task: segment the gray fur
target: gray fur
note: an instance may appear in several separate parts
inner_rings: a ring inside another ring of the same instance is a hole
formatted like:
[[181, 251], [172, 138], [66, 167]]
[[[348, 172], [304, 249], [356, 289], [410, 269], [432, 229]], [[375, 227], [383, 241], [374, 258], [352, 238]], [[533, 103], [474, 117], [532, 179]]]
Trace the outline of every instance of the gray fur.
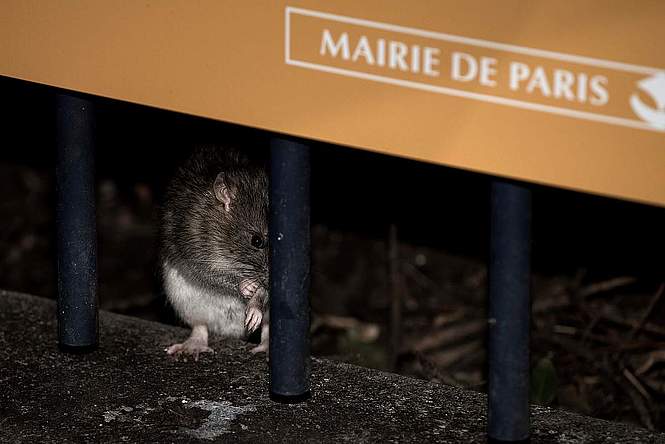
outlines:
[[[208, 146], [197, 149], [176, 174], [167, 192], [161, 220], [161, 261], [166, 293], [177, 314], [190, 326], [204, 324], [214, 333], [229, 337], [245, 337], [244, 323], [247, 300], [238, 292], [241, 280], [251, 279], [268, 289], [268, 248], [267, 244], [268, 180], [264, 169], [253, 164], [236, 149]], [[228, 210], [215, 194], [215, 179], [223, 172], [223, 182], [231, 191], [232, 198]], [[252, 245], [253, 235], [260, 235], [265, 241], [265, 246], [259, 249]], [[262, 303], [266, 306], [268, 292], [263, 290], [264, 299]]]

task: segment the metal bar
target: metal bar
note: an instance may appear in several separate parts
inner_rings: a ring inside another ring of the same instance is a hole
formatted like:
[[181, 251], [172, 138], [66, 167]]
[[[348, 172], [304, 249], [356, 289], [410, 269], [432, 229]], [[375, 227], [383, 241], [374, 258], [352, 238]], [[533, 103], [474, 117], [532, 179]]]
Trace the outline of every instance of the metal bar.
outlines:
[[492, 442], [526, 442], [529, 438], [529, 358], [530, 284], [531, 198], [530, 190], [516, 184], [494, 180], [492, 184], [491, 203], [491, 244], [489, 268], [489, 382], [488, 405], [488, 433]]
[[88, 100], [68, 94], [58, 94], [57, 103], [56, 218], [57, 229], [58, 319], [58, 341], [61, 350], [71, 352], [87, 352], [96, 349], [98, 341], [97, 260], [94, 177], [93, 112], [92, 103]]
[[269, 346], [270, 368], [270, 393], [272, 399], [282, 402], [299, 402], [309, 397], [310, 381], [309, 300], [310, 278], [310, 167], [309, 146], [290, 140], [273, 138], [271, 142], [270, 235], [271, 268], [270, 279], [270, 337]]

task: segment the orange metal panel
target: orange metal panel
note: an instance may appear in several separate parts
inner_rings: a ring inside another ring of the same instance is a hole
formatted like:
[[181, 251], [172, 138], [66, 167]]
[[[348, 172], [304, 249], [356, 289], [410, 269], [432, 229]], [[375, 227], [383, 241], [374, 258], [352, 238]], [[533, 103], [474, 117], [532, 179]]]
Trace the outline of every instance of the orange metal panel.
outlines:
[[0, 75], [8, 76], [186, 113], [477, 171], [665, 206], [665, 52], [661, 51], [665, 35], [665, 2], [658, 0], [627, 1], [469, 0], [423, 0], [405, 3], [397, 0], [334, 1], [292, 0], [239, 1], [201, 0], [139, 1], [132, 0], [47, 2], [32, 0], [4, 0], [0, 17]]

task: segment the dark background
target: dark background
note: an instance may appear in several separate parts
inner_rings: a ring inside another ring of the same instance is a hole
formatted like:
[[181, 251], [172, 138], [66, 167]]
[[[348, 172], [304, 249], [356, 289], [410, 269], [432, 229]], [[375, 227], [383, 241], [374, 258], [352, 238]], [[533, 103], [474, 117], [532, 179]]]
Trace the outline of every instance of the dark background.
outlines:
[[[486, 306], [486, 262], [489, 226], [489, 186], [491, 177], [312, 141], [313, 350], [315, 354], [479, 390], [485, 389], [484, 322]], [[665, 308], [658, 291], [665, 280], [665, 209], [540, 186], [527, 185], [533, 190], [533, 282], [534, 318], [532, 332], [532, 397], [535, 402], [558, 405], [587, 414], [665, 429], [665, 418], [660, 406], [665, 397], [665, 321]], [[100, 296], [101, 308], [163, 322], [177, 322], [164, 300], [157, 267], [157, 238], [159, 205], [170, 175], [196, 143], [235, 143], [265, 154], [270, 134], [262, 131], [104, 99], [96, 99], [97, 176]], [[55, 298], [54, 204], [55, 90], [0, 77], [1, 110], [0, 191], [0, 288]], [[390, 325], [391, 290], [388, 269], [389, 227], [396, 227], [399, 248], [398, 285], [400, 313], [397, 325]], [[391, 342], [389, 331], [400, 328], [399, 344]]]

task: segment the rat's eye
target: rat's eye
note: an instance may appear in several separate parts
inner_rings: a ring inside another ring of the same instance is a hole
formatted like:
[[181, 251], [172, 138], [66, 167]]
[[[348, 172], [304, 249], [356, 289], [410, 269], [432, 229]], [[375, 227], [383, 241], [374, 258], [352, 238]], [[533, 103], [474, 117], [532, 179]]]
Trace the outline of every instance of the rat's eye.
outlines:
[[265, 240], [261, 235], [257, 234], [253, 234], [251, 240], [251, 245], [257, 249], [261, 249], [265, 248], [266, 244]]

